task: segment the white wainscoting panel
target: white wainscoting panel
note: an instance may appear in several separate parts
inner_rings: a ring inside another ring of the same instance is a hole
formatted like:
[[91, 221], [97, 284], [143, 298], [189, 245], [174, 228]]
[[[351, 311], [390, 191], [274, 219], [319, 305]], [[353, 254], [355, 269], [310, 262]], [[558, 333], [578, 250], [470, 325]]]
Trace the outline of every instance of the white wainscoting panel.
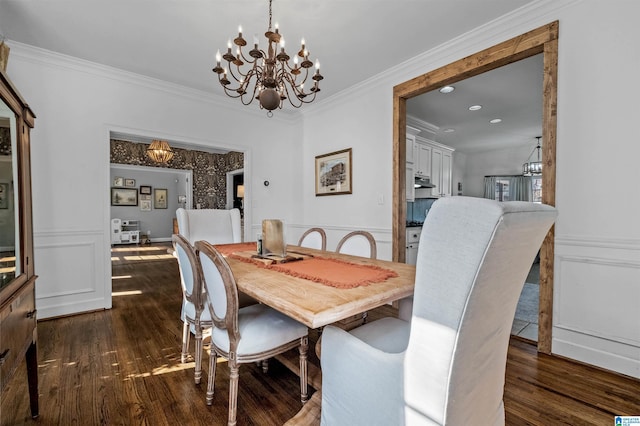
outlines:
[[61, 232], [37, 233], [34, 236], [35, 253], [34, 254], [35, 270], [38, 277], [36, 284], [36, 304], [39, 319], [73, 314], [111, 307], [111, 290], [110, 271], [106, 268], [110, 261], [110, 254], [105, 249], [104, 230], [80, 232], [75, 231], [66, 233]]
[[640, 242], [617, 239], [594, 239], [571, 237], [557, 237], [556, 244], [553, 325], [553, 352], [565, 356], [635, 377], [640, 377], [640, 289]]

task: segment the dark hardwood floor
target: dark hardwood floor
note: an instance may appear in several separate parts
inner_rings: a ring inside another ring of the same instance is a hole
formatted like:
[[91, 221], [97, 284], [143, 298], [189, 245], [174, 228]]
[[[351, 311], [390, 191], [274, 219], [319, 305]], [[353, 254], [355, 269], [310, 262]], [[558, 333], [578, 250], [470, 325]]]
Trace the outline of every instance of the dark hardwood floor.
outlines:
[[[225, 425], [227, 419], [228, 373], [225, 362], [218, 369], [213, 407], [205, 404], [206, 378], [208, 355], [204, 356], [204, 378], [200, 387], [193, 384], [193, 363], [180, 364], [181, 324], [179, 316], [181, 301], [177, 263], [166, 251], [168, 245], [148, 246], [120, 246], [113, 250], [113, 309], [62, 318], [38, 321], [40, 417], [35, 421], [30, 418], [25, 365], [21, 366], [14, 379], [3, 392], [0, 409], [0, 425]], [[532, 344], [513, 339], [510, 346], [505, 391], [506, 420], [508, 425], [614, 425], [614, 415], [640, 415], [640, 381], [550, 356], [538, 355]], [[238, 402], [238, 425], [281, 425], [296, 414], [301, 407], [297, 377], [274, 359], [266, 376], [254, 363], [241, 366]], [[391, 308], [386, 307], [370, 313], [371, 318], [395, 314]], [[310, 362], [318, 362], [310, 350]]]

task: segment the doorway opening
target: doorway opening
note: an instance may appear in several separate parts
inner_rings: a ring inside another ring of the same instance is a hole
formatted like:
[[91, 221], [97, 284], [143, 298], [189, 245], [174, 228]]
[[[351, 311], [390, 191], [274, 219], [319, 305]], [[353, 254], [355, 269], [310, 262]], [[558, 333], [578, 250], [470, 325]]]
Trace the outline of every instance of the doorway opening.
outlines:
[[[393, 165], [394, 171], [392, 212], [393, 214], [393, 261], [404, 261], [406, 241], [405, 227], [407, 215], [406, 190], [406, 154], [407, 100], [411, 98], [529, 57], [542, 53], [544, 66], [543, 91], [542, 139], [546, 142], [542, 148], [543, 178], [543, 186], [542, 203], [555, 206], [557, 97], [558, 23], [557, 21], [536, 29], [398, 85], [393, 88]], [[540, 252], [540, 279], [538, 351], [551, 354], [553, 289], [554, 227], [552, 227], [542, 245]]]

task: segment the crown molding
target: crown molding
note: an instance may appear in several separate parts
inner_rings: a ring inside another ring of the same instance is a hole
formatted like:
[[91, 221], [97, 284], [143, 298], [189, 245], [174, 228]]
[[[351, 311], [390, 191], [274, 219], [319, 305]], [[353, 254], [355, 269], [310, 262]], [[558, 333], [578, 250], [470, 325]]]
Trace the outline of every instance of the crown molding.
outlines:
[[376, 86], [389, 87], [389, 101], [392, 99], [392, 88], [397, 85], [450, 63], [556, 20], [560, 11], [585, 0], [540, 0], [528, 4], [504, 15], [424, 52], [355, 85], [349, 87], [313, 105], [302, 112], [304, 116], [322, 111], [350, 101], [364, 91]]
[[[18, 42], [9, 39], [8, 43], [11, 48], [11, 59], [17, 59], [46, 67], [68, 70], [80, 73], [84, 73], [101, 78], [138, 86], [152, 90], [163, 92], [169, 95], [183, 98], [193, 101], [208, 104], [220, 109], [231, 110], [237, 114], [250, 115], [256, 118], [268, 118], [263, 110], [247, 108], [231, 102], [216, 93], [200, 90], [109, 66]], [[296, 122], [296, 117], [300, 114], [299, 111], [280, 110], [270, 119], [290, 123]]]

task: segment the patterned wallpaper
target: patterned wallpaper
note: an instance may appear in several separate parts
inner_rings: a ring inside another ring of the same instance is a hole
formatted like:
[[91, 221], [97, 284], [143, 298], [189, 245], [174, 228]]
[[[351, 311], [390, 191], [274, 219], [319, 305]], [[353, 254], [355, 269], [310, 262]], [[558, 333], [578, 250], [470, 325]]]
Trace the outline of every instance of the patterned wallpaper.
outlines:
[[201, 204], [202, 208], [209, 208], [224, 209], [226, 205], [226, 172], [244, 168], [243, 153], [239, 152], [230, 152], [226, 154], [216, 154], [193, 150], [189, 150], [172, 147], [175, 156], [165, 165], [159, 165], [148, 158], [146, 154], [147, 144], [116, 140], [111, 140], [110, 149], [110, 163], [188, 170], [193, 170], [193, 205]]
[[10, 128], [6, 127], [0, 127], [0, 155], [11, 155], [11, 147]]

